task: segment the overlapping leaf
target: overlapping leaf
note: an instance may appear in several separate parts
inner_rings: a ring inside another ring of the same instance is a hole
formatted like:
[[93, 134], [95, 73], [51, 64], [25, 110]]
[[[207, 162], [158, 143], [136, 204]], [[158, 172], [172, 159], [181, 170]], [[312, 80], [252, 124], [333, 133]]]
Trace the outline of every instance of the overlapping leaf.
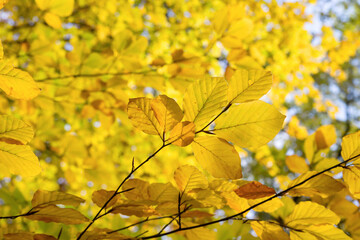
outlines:
[[257, 100], [267, 93], [270, 89], [272, 84], [272, 76], [271, 72], [261, 70], [257, 70], [253, 69], [253, 70], [240, 69], [235, 71], [235, 72], [229, 80], [228, 101], [232, 103], [240, 103], [255, 100]]
[[0, 88], [8, 95], [15, 98], [28, 100], [34, 98], [39, 94], [40, 90], [31, 76], [26, 72], [15, 68], [9, 63], [3, 60], [0, 60]]
[[34, 214], [25, 216], [27, 218], [33, 220], [35, 220], [47, 222], [55, 222], [67, 224], [79, 224], [84, 223], [89, 221], [90, 220], [76, 210], [71, 208], [62, 208], [58, 207], [55, 205], [50, 204], [42, 207], [34, 208], [35, 213]]
[[222, 108], [226, 105], [227, 101], [226, 96], [228, 87], [225, 78], [212, 78], [206, 77], [201, 80], [190, 85], [185, 93], [183, 107], [185, 114], [185, 120], [192, 121], [196, 125], [196, 130], [200, 130], [208, 124], [214, 116], [221, 112]]
[[[313, 196], [317, 195], [319, 196], [326, 197], [339, 191], [343, 189], [344, 185], [330, 176], [325, 174], [322, 174], [314, 178], [309, 179], [304, 183], [290, 190], [288, 193], [293, 196]], [[292, 187], [316, 174], [318, 172], [312, 171], [303, 174], [291, 182], [288, 187]]]
[[341, 220], [335, 213], [328, 209], [323, 206], [313, 202], [307, 201], [305, 202], [301, 202], [295, 206], [293, 213], [289, 215], [289, 216], [286, 220], [286, 225], [295, 228], [300, 226], [304, 226], [326, 224], [336, 224]]
[[347, 160], [356, 156], [360, 154], [360, 131], [357, 132], [352, 134], [346, 135], [348, 136], [343, 137], [341, 147], [342, 147], [342, 151], [341, 154], [344, 160]]
[[194, 139], [192, 146], [194, 151], [194, 154], [197, 160], [201, 165], [205, 169], [213, 176], [218, 178], [237, 179], [242, 178], [241, 162], [240, 157], [233, 146], [226, 141], [220, 138], [213, 136], [202, 136]]
[[4, 165], [10, 172], [14, 174], [18, 174], [24, 176], [34, 176], [40, 173], [41, 169], [38, 159], [29, 146], [25, 145], [8, 144], [4, 142], [0, 142], [0, 163]]
[[352, 167], [348, 167], [343, 170], [343, 177], [344, 181], [348, 186], [348, 188], [351, 193], [355, 198], [360, 199], [360, 168], [355, 166], [350, 166]]
[[217, 135], [242, 147], [258, 147], [267, 143], [279, 132], [282, 126], [285, 116], [280, 113], [275, 107], [262, 101], [257, 100], [255, 101], [247, 102], [230, 108], [228, 112], [220, 116], [216, 122], [216, 125], [213, 131]]
[[33, 207], [37, 207], [42, 205], [53, 204], [57, 204], [70, 205], [76, 207], [81, 203], [85, 202], [85, 200], [81, 198], [74, 195], [63, 192], [53, 191], [37, 190], [33, 196], [33, 198], [31, 202]]
[[1, 115], [0, 118], [0, 141], [2, 140], [7, 142], [11, 142], [11, 140], [15, 140], [21, 142], [19, 143], [25, 144], [29, 142], [33, 137], [34, 133], [32, 127], [24, 122], [18, 119], [11, 116]]
[[185, 165], [181, 166], [176, 170], [174, 174], [174, 178], [180, 190], [184, 192], [187, 191], [198, 188], [206, 189], [208, 186], [208, 182], [204, 175], [196, 168], [193, 166], [188, 165]]
[[194, 123], [188, 121], [184, 121], [177, 124], [172, 130], [169, 137], [168, 142], [172, 142], [172, 144], [183, 147], [188, 145], [193, 142], [195, 135], [195, 127]]
[[275, 195], [276, 193], [274, 189], [260, 183], [261, 182], [254, 181], [252, 181], [248, 183], [241, 186], [235, 190], [234, 190], [236, 194], [240, 197], [248, 199], [254, 199]]

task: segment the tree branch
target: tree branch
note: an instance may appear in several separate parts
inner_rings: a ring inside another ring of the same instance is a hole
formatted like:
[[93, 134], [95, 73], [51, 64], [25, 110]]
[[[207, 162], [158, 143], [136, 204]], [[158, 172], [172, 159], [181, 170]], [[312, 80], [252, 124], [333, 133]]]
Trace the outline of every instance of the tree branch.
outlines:
[[[163, 145], [159, 148], [145, 160], [140, 164], [136, 167], [134, 167], [134, 158], [132, 161], [132, 168], [130, 172], [123, 180], [119, 185], [115, 191], [112, 195], [105, 203], [100, 209], [97, 213], [93, 218], [92, 220], [80, 234], [77, 238], [77, 240], [80, 240], [81, 238], [85, 233], [92, 225], [95, 221], [99, 219], [106, 214], [100, 216], [100, 214], [106, 207], [114, 197], [120, 193], [120, 189], [123, 185], [131, 176], [136, 171], [145, 164], [151, 159], [159, 152], [164, 148], [172, 143], [164, 144], [163, 142]], [[129, 189], [125, 190], [121, 192], [128, 191], [129, 191]]]
[[178, 232], [183, 231], [194, 229], [211, 225], [232, 219], [238, 217], [251, 210], [273, 199], [284, 195], [291, 190], [299, 186], [320, 175], [337, 167], [342, 167], [342, 165], [346, 165], [349, 162], [359, 157], [360, 157], [360, 154], [357, 155], [337, 164], [332, 166], [313, 175], [293, 186], [286, 189], [254, 205], [253, 205], [239, 213], [226, 217], [216, 220], [201, 224], [188, 227], [186, 227], [179, 229], [180, 228], [164, 233], [157, 234], [141, 238], [142, 239], [150, 239], [168, 235]]

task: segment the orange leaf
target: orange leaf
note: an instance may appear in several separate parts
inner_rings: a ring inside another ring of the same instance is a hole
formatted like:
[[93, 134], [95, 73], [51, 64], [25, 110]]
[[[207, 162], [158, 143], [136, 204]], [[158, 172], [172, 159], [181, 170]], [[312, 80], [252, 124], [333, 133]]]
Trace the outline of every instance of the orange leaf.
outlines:
[[234, 190], [236, 194], [240, 197], [248, 199], [255, 199], [273, 195], [277, 193], [275, 191], [274, 189], [262, 184], [261, 183], [256, 181], [252, 181], [252, 182], [246, 184], [242, 186], [235, 190]]

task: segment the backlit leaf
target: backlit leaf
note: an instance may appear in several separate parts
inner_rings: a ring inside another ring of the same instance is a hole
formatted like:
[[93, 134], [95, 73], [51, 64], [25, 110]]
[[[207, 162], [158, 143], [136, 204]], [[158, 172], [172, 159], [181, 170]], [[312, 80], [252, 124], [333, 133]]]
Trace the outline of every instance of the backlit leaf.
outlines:
[[172, 144], [183, 147], [188, 145], [193, 142], [195, 135], [195, 127], [194, 123], [188, 121], [184, 121], [177, 124], [172, 130], [169, 137], [168, 142], [172, 142]]
[[261, 183], [256, 181], [251, 181], [253, 182], [250, 182], [241, 186], [235, 190], [234, 190], [236, 194], [240, 197], [242, 197], [248, 199], [255, 199], [273, 195], [277, 193], [275, 191], [274, 189], [262, 184]]
[[48, 222], [54, 222], [68, 224], [79, 224], [84, 223], [89, 221], [90, 220], [76, 210], [71, 208], [60, 208], [54, 205], [46, 205], [43, 207], [34, 208], [33, 211], [37, 211], [36, 213], [31, 215], [25, 216], [27, 218], [33, 220]]
[[206, 189], [208, 186], [208, 182], [204, 175], [199, 171], [196, 167], [188, 165], [184, 165], [177, 168], [177, 169], [174, 173], [174, 178], [180, 190], [184, 192], [192, 190], [197, 188]]
[[53, 191], [37, 190], [33, 196], [33, 198], [31, 202], [33, 207], [36, 207], [41, 205], [52, 204], [57, 204], [70, 205], [75, 207], [79, 205], [81, 203], [85, 202], [85, 200], [81, 198], [74, 195], [63, 192]]
[[286, 164], [287, 166], [292, 172], [297, 173], [304, 173], [308, 171], [309, 170], [309, 166], [307, 164], [305, 159], [299, 156], [296, 155], [286, 156]]
[[238, 145], [238, 146], [247, 148], [250, 147], [258, 147], [265, 144], [271, 140], [272, 140], [282, 127], [285, 116], [280, 113], [275, 107], [262, 101], [257, 100], [255, 101], [243, 103], [239, 105], [231, 107], [228, 112], [220, 116], [216, 122], [214, 133], [219, 136]]
[[128, 190], [130, 190], [123, 193], [128, 199], [133, 200], [144, 200], [149, 199], [149, 196], [148, 189], [150, 185], [149, 183], [143, 180], [139, 179], [129, 179], [123, 184], [122, 189], [123, 191]]
[[317, 149], [323, 149], [328, 148], [335, 143], [336, 143], [336, 131], [334, 126], [332, 125], [324, 125], [326, 126], [322, 126], [316, 130], [315, 135], [315, 139], [317, 147]]
[[360, 199], [360, 168], [355, 166], [350, 166], [352, 167], [348, 167], [343, 170], [343, 177], [344, 181], [348, 186], [348, 188], [351, 193], [355, 198]]
[[71, 15], [72, 11], [73, 13], [74, 4], [74, 0], [35, 0], [35, 1], [37, 5], [41, 10], [45, 10], [50, 11], [50, 12], [59, 16], [64, 17]]
[[40, 90], [31, 76], [26, 72], [19, 69], [14, 68], [11, 64], [3, 60], [0, 60], [0, 88], [8, 95], [17, 99], [23, 99], [27, 100], [31, 99], [35, 97], [39, 94]]
[[341, 147], [342, 147], [342, 151], [341, 154], [344, 160], [347, 160], [356, 156], [360, 154], [360, 131], [358, 131], [358, 132], [350, 134], [344, 137], [343, 136]]
[[257, 100], [264, 95], [270, 90], [272, 83], [272, 76], [271, 72], [260, 70], [252, 70], [240, 69], [235, 71], [235, 72], [229, 80], [228, 97], [228, 101], [232, 103], [240, 103], [255, 100]]
[[11, 173], [16, 174], [23, 176], [34, 176], [40, 173], [41, 170], [38, 158], [36, 156], [32, 151], [30, 147], [25, 145], [19, 145], [9, 144], [4, 142], [0, 142], [0, 164], [3, 164]]
[[[312, 239], [316, 240], [320, 239], [329, 240], [350, 240], [352, 239], [341, 230], [332, 225], [328, 224], [323, 224], [325, 225], [311, 225], [304, 227], [300, 227], [302, 228], [298, 229], [302, 231], [297, 231], [291, 230], [290, 235], [290, 236], [293, 234], [298, 235], [299, 238], [294, 238], [297, 239]], [[309, 234], [313, 235], [312, 236], [311, 238], [308, 234]]]
[[296, 228], [304, 225], [306, 226], [322, 224], [336, 224], [341, 220], [335, 213], [328, 209], [323, 206], [313, 202], [307, 201], [305, 202], [301, 202], [295, 206], [293, 213], [289, 215], [289, 216], [286, 220], [286, 225], [292, 227]]
[[170, 98], [165, 95], [161, 95], [156, 98], [152, 100], [151, 101], [151, 107], [154, 112], [156, 118], [160, 124], [163, 133], [164, 132], [168, 132], [169, 130], [173, 129], [175, 125], [179, 123], [183, 117], [183, 112], [175, 101], [175, 100]]
[[19, 141], [23, 144], [25, 144], [29, 142], [33, 137], [34, 133], [32, 127], [24, 122], [16, 118], [11, 116], [1, 115], [0, 118], [0, 139], [5, 138], [14, 139]]
[[[318, 195], [324, 197], [326, 197], [339, 191], [343, 189], [344, 185], [330, 176], [325, 174], [321, 174], [309, 180], [297, 187], [291, 189], [288, 193], [293, 196], [313, 196]], [[303, 174], [294, 180], [289, 184], [289, 188], [303, 181], [316, 174], [318, 172], [312, 171]]]
[[241, 162], [240, 157], [233, 146], [226, 141], [220, 138], [213, 136], [202, 136], [194, 139], [194, 141], [192, 145], [194, 152], [195, 157], [202, 167], [208, 171], [211, 175], [218, 178], [237, 179], [242, 178]]
[[259, 237], [260, 239], [265, 240], [272, 240], [276, 235], [276, 239], [281, 240], [289, 240], [290, 238], [288, 234], [286, 234], [282, 227], [275, 223], [272, 223], [264, 221], [251, 221], [250, 223], [252, 228]]
[[162, 138], [163, 137], [161, 125], [160, 124], [156, 118], [154, 112], [151, 107], [151, 99], [147, 98], [134, 98], [129, 100], [128, 107], [128, 114], [129, 118], [132, 122], [133, 125], [137, 128], [148, 134], [157, 135], [158, 135]]
[[184, 96], [184, 101], [183, 106], [185, 114], [185, 120], [192, 121], [195, 125], [197, 130], [201, 129], [209, 123], [212, 118], [221, 112], [222, 108], [226, 105], [227, 99], [226, 100], [227, 88], [228, 88], [226, 80], [223, 78], [215, 78], [205, 77], [197, 82], [195, 82], [187, 88], [187, 90]]
[[[106, 202], [112, 197], [115, 192], [116, 191], [108, 191], [103, 189], [99, 189], [101, 190], [94, 191], [92, 195], [92, 201], [99, 207], [103, 207]], [[106, 208], [108, 208], [112, 206], [116, 203], [119, 198], [119, 195], [116, 195], [106, 206]]]

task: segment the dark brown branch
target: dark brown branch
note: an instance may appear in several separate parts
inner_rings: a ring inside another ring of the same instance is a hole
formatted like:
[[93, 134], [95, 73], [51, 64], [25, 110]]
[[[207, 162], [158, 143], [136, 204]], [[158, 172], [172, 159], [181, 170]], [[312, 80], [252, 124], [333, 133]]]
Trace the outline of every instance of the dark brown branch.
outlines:
[[232, 219], [241, 216], [245, 213], [263, 204], [272, 200], [273, 199], [284, 195], [291, 190], [299, 186], [320, 175], [337, 167], [342, 167], [342, 165], [345, 165], [355, 159], [359, 157], [360, 157], [360, 154], [357, 155], [335, 165], [319, 172], [296, 184], [262, 201], [254, 205], [253, 205], [239, 213], [226, 217], [216, 220], [201, 224], [174, 230], [164, 233], [157, 234], [141, 238], [142, 239], [147, 239], [158, 238], [162, 236], [169, 235], [177, 232], [189, 230], [207, 226], [211, 225]]
[[118, 187], [112, 195], [105, 203], [100, 209], [97, 213], [93, 218], [92, 220], [80, 234], [77, 238], [77, 240], [80, 240], [81, 238], [85, 233], [92, 225], [94, 222], [106, 214], [105, 214], [100, 217], [100, 214], [106, 207], [114, 197], [118, 194], [120, 189], [123, 185], [131, 176], [136, 171], [145, 164], [151, 159], [160, 151], [165, 147], [171, 144], [172, 143], [167, 143], [169, 144], [164, 144], [159, 148], [145, 160], [140, 164], [136, 167], [134, 169], [134, 160], [132, 160], [132, 168], [130, 172], [123, 180], [119, 185]]
[[226, 107], [225, 105], [225, 108], [212, 120], [205, 126], [200, 130], [194, 133], [196, 134], [202, 132], [207, 132], [205, 131], [204, 131], [208, 126], [212, 124], [215, 120], [228, 110], [232, 105], [231, 101]]
[[5, 216], [1, 217], [0, 215], [0, 219], [15, 219], [19, 217], [29, 216], [34, 214], [38, 212], [39, 211], [31, 211], [34, 209], [30, 209], [27, 213], [11, 216]]

